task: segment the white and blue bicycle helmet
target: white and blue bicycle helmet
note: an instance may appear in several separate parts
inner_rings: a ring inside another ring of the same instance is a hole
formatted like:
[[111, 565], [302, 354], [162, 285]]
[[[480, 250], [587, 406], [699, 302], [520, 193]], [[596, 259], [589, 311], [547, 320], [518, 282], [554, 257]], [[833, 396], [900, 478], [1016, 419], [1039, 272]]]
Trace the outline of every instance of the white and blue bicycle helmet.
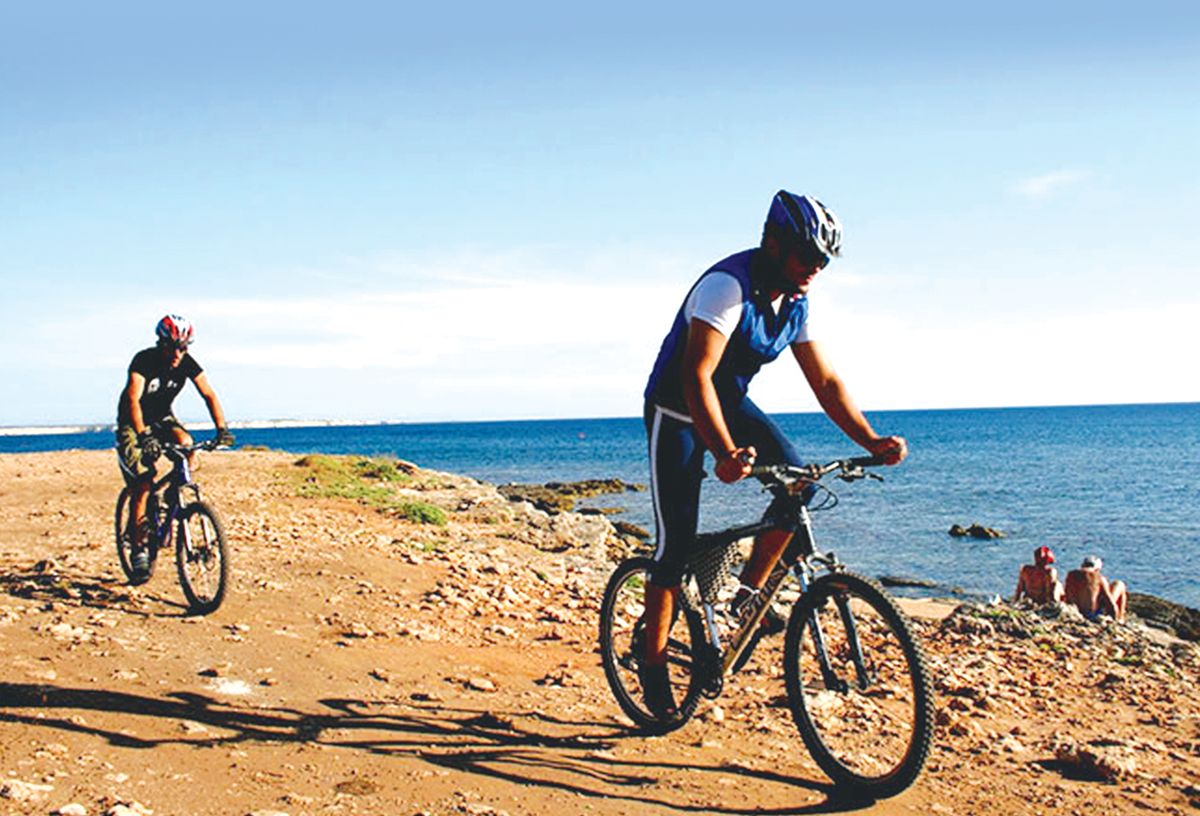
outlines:
[[773, 198], [766, 220], [766, 228], [775, 225], [811, 247], [827, 261], [831, 257], [838, 257], [841, 253], [842, 227], [838, 218], [817, 199], [804, 195], [797, 195], [781, 189]]

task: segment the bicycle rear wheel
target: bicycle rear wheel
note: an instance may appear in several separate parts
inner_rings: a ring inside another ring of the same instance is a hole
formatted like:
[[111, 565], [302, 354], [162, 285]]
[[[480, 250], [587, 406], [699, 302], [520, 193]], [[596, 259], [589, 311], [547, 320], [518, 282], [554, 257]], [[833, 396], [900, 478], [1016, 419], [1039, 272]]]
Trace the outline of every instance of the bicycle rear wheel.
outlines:
[[639, 556], [622, 562], [612, 574], [605, 591], [601, 609], [599, 633], [602, 661], [608, 683], [619, 705], [636, 725], [651, 732], [662, 733], [678, 728], [693, 714], [698, 703], [702, 684], [696, 656], [704, 641], [700, 621], [677, 608], [668, 643], [668, 670], [676, 703], [680, 716], [672, 721], [659, 720], [645, 705], [640, 674], [644, 653], [644, 595], [653, 560]]
[[119, 564], [130, 585], [139, 585], [148, 581], [153, 574], [154, 562], [154, 551], [152, 548], [148, 571], [134, 571], [131, 560], [133, 547], [133, 527], [131, 523], [132, 503], [128, 486], [119, 493], [114, 515], [115, 541]]
[[918, 776], [929, 753], [933, 727], [932, 695], [923, 653], [900, 610], [875, 582], [852, 573], [828, 574], [815, 581], [793, 609], [786, 636], [784, 672], [793, 716], [807, 747], [817, 764], [836, 783], [849, 791], [871, 797], [893, 796], [910, 786]]
[[182, 510], [178, 522], [176, 538], [176, 561], [181, 587], [191, 610], [199, 614], [207, 614], [216, 610], [222, 602], [226, 588], [228, 568], [227, 550], [222, 525], [214, 509], [203, 501], [190, 504]]

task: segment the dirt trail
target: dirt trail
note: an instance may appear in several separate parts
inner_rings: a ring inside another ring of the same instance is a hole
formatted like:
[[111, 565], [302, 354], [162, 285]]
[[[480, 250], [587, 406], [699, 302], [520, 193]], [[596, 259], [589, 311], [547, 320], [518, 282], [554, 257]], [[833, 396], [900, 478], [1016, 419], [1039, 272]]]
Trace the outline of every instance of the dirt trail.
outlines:
[[[187, 617], [170, 558], [141, 588], [126, 587], [114, 558], [111, 513], [119, 482], [111, 451], [0, 456], [0, 813], [173, 814], [450, 814], [803, 813], [860, 809], [839, 801], [803, 748], [786, 707], [776, 644], [730, 682], [721, 700], [675, 734], [649, 739], [630, 731], [608, 693], [595, 650], [596, 611], [607, 570], [602, 519], [544, 515], [469, 480], [421, 471], [407, 493], [447, 511], [444, 526], [406, 521], [350, 500], [297, 496], [296, 457], [271, 451], [208, 455], [198, 477], [225, 519], [233, 554], [232, 586], [224, 606], [208, 618]], [[940, 692], [937, 746], [924, 777], [905, 795], [861, 809], [881, 813], [1085, 813], [1101, 800], [1111, 812], [1200, 813], [1200, 660], [1194, 647], [1157, 645], [1132, 629], [1006, 612], [952, 615], [927, 604], [920, 622]], [[1080, 751], [1097, 755], [1116, 781], [1092, 781], [1079, 768]]]

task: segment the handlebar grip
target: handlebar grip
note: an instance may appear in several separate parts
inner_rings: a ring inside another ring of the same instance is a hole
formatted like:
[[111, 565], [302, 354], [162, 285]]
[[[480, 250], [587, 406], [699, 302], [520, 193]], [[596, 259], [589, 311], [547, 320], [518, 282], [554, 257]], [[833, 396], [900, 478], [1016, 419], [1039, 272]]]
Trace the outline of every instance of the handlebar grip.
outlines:
[[851, 467], [876, 467], [885, 465], [885, 461], [883, 457], [879, 456], [868, 456], [864, 457], [855, 457], [846, 461]]

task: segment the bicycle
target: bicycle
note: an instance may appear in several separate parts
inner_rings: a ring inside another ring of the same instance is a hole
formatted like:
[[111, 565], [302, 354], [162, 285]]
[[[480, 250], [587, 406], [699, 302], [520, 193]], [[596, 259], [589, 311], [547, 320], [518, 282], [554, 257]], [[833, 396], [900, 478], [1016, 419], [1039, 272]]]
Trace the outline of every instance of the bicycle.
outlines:
[[[668, 669], [679, 715], [667, 722], [656, 717], [643, 703], [640, 672], [644, 651], [644, 589], [654, 560], [635, 556], [618, 565], [607, 584], [601, 608], [600, 645], [605, 675], [621, 709], [644, 731], [661, 734], [682, 726], [694, 713], [701, 697], [714, 699], [721, 693], [726, 677], [742, 669], [761, 637], [759, 625], [791, 572], [798, 579], [800, 594], [793, 604], [785, 632], [783, 670], [791, 713], [812, 758], [837, 786], [855, 794], [884, 798], [902, 792], [917, 779], [930, 751], [933, 727], [933, 697], [924, 654], [903, 613], [877, 582], [849, 571], [833, 554], [816, 551], [809, 510], [828, 509], [837, 504], [837, 496], [818, 480], [831, 473], [848, 482], [881, 477], [865, 469], [882, 464], [878, 458], [860, 457], [801, 467], [782, 465], [754, 467], [751, 472], [775, 498], [759, 522], [699, 535], [680, 584], [668, 645]], [[740, 540], [780, 527], [795, 532], [784, 553], [740, 617], [731, 620], [729, 602], [737, 583], [732, 571]]]
[[[122, 569], [131, 585], [141, 585], [152, 577], [159, 550], [170, 547], [174, 539], [178, 578], [190, 610], [197, 614], [209, 614], [219, 607], [225, 595], [228, 573], [228, 554], [222, 523], [214, 507], [201, 499], [200, 486], [192, 479], [189, 455], [198, 450], [213, 450], [217, 447], [215, 439], [194, 445], [163, 444], [163, 454], [172, 464], [170, 471], [153, 484], [147, 502], [146, 517], [151, 527], [146, 545], [149, 549], [149, 569], [143, 572], [133, 570], [131, 560], [134, 541], [129, 487], [123, 488], [118, 498], [115, 513], [115, 533], [118, 558]], [[182, 498], [185, 490], [191, 495], [187, 501]]]

